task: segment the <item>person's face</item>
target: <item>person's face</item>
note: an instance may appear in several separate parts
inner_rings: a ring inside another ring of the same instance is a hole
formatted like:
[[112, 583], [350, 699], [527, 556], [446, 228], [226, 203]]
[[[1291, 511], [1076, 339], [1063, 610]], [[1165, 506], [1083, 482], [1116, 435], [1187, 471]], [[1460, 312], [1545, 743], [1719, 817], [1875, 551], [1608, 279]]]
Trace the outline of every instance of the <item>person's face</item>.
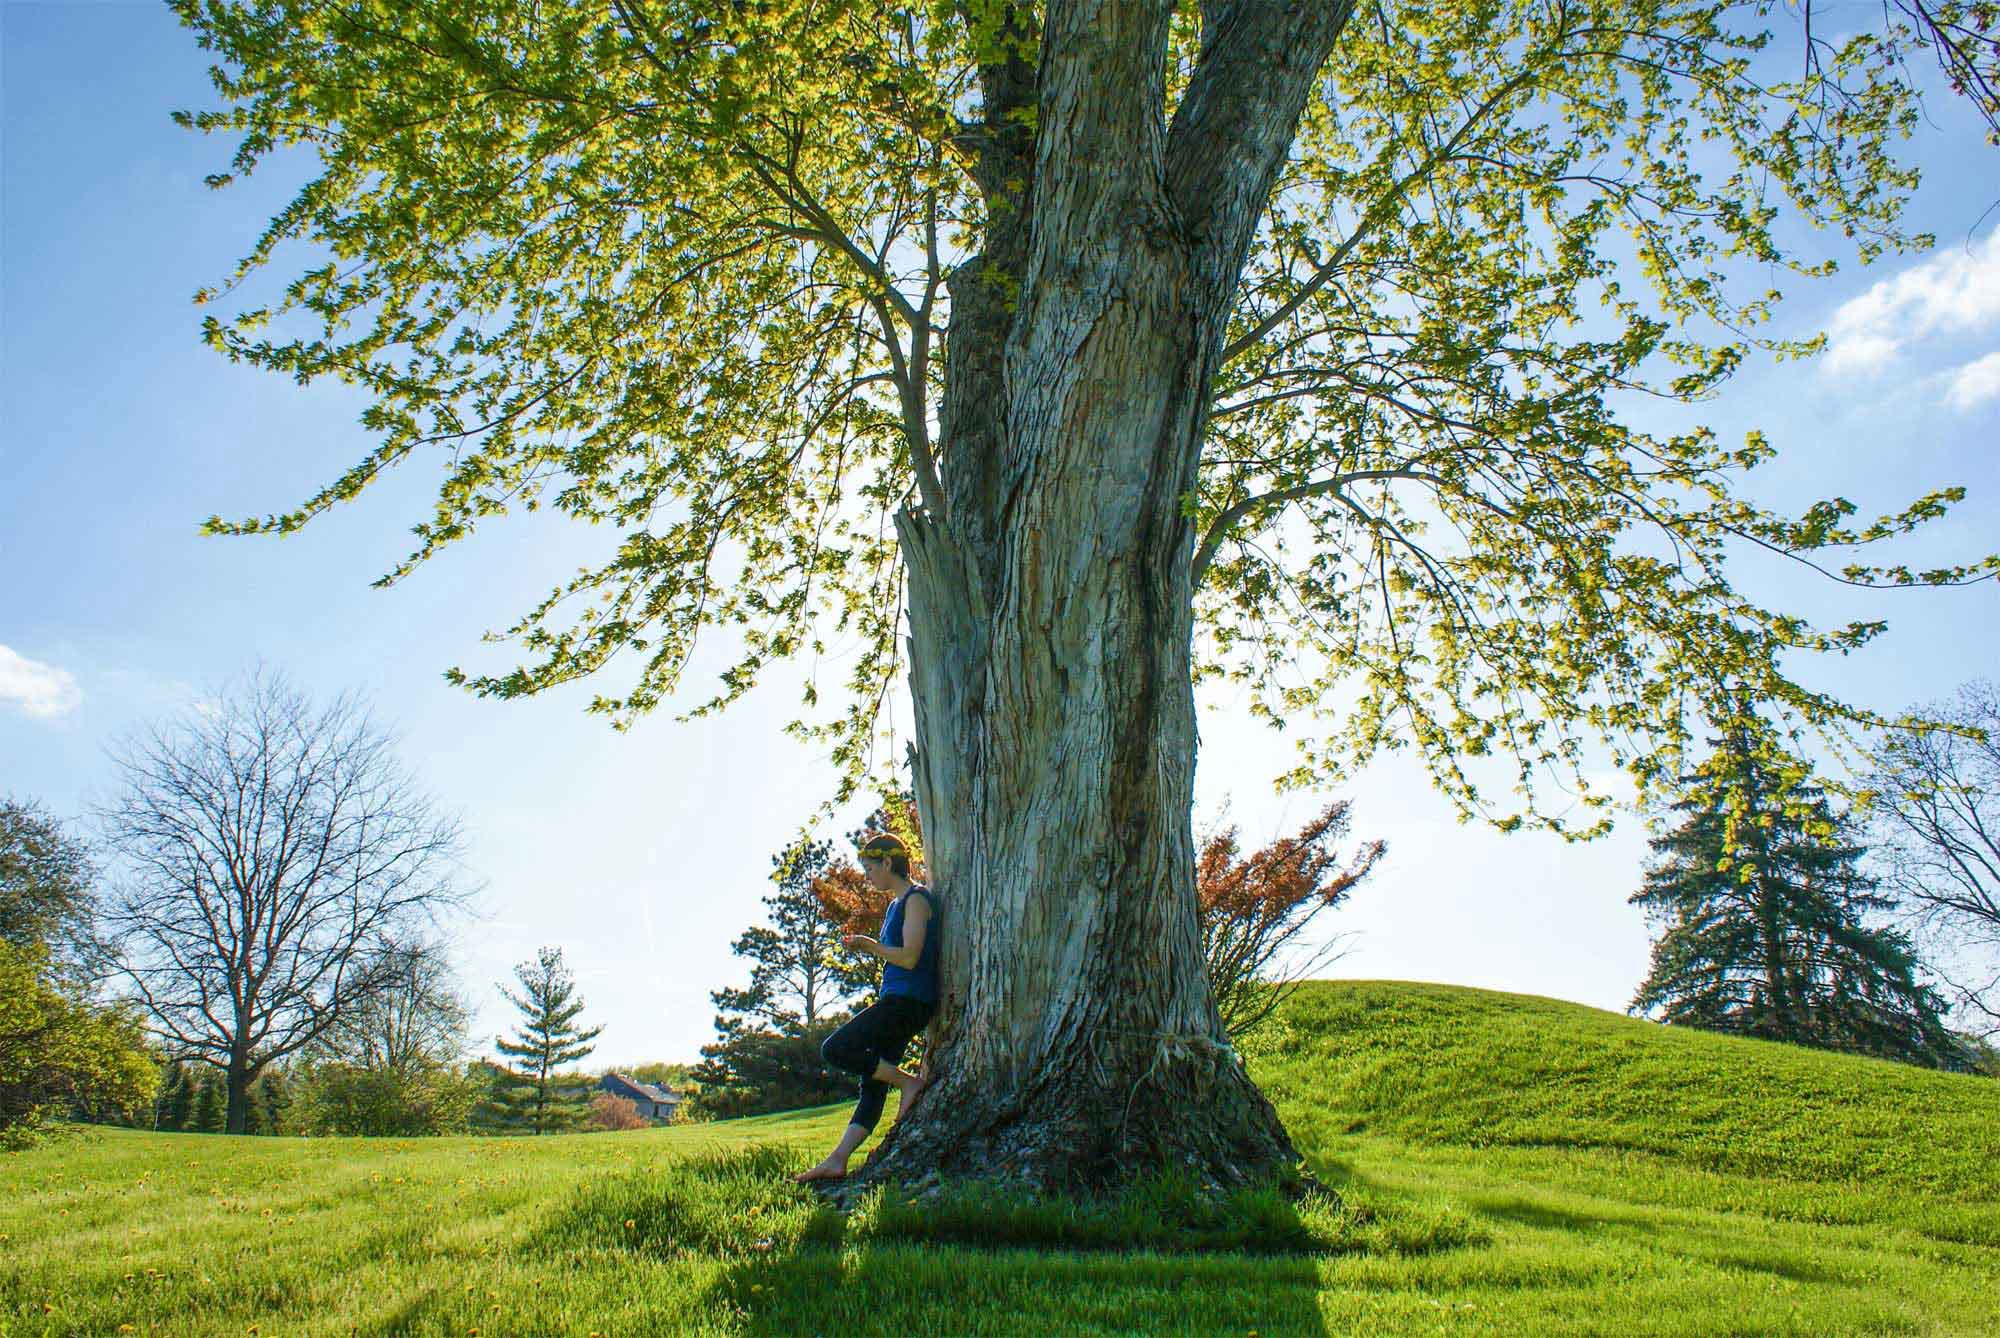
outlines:
[[870, 885], [877, 890], [889, 890], [893, 885], [891, 879], [888, 860], [883, 858], [863, 856], [860, 861], [862, 869]]

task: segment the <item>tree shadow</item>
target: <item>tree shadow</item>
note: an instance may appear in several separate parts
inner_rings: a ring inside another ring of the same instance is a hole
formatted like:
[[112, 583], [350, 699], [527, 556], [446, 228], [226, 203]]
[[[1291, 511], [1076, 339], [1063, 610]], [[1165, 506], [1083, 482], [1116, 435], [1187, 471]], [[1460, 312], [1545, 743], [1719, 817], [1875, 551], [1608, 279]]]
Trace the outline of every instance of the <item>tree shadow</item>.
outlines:
[[1321, 1253], [1170, 1249], [1119, 1241], [1098, 1228], [1033, 1239], [1051, 1220], [996, 1211], [984, 1222], [961, 1201], [927, 1221], [921, 1203], [889, 1204], [880, 1193], [845, 1215], [788, 1180], [800, 1157], [789, 1149], [749, 1148], [682, 1162], [649, 1174], [603, 1178], [580, 1188], [541, 1223], [521, 1248], [546, 1258], [609, 1249], [660, 1261], [720, 1262], [694, 1301], [698, 1310], [748, 1332], [842, 1334], [897, 1331], [1012, 1334], [1044, 1328], [1065, 1332], [1324, 1334], [1318, 1308]]
[[1124, 1332], [1154, 1334], [1256, 1333], [1260, 1335], [1326, 1335], [1317, 1300], [1322, 1281], [1315, 1260], [1305, 1257], [1062, 1250], [1051, 1248], [942, 1246], [899, 1242], [834, 1245], [812, 1244], [735, 1258], [714, 1278], [703, 1301], [729, 1314], [750, 1334], [934, 1333], [1015, 1335], [1025, 1332]]
[[1579, 1212], [1521, 1199], [1485, 1196], [1472, 1199], [1467, 1206], [1479, 1216], [1533, 1228], [1560, 1231], [1588, 1239], [1594, 1237], [1642, 1244], [1675, 1256], [1733, 1270], [1762, 1273], [1802, 1283], [1832, 1285], [1855, 1285], [1857, 1280], [1789, 1256], [1780, 1256], [1775, 1248], [1746, 1238], [1749, 1225], [1740, 1233], [1682, 1223], [1669, 1227], [1625, 1217]]

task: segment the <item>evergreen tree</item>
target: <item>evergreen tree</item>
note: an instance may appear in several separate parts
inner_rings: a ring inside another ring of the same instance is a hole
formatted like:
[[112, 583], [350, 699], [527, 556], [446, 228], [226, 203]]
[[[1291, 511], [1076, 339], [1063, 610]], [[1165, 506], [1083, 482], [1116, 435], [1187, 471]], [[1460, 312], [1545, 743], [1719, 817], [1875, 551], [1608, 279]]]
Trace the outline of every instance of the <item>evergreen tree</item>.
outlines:
[[575, 1024], [585, 1005], [576, 995], [573, 977], [564, 965], [561, 949], [544, 947], [534, 962], [523, 962], [515, 968], [523, 993], [519, 995], [502, 988], [503, 995], [524, 1013], [524, 1021], [516, 1038], [499, 1038], [495, 1044], [500, 1053], [519, 1062], [513, 1069], [502, 1070], [509, 1080], [496, 1083], [492, 1099], [507, 1122], [519, 1122], [537, 1134], [580, 1127], [588, 1117], [588, 1082], [559, 1074], [557, 1070], [588, 1055], [602, 1026], [585, 1030]]
[[483, 1059], [474, 1061], [468, 1068], [469, 1077], [478, 1093], [470, 1114], [470, 1125], [475, 1132], [485, 1134], [511, 1134], [531, 1132], [531, 1117], [533, 1106], [533, 1085], [528, 1079], [505, 1066]]
[[[814, 886], [834, 865], [832, 841], [804, 841], [772, 857], [775, 892], [763, 899], [769, 924], [749, 927], [732, 945], [732, 954], [752, 961], [751, 983], [747, 989], [720, 989], [710, 995], [715, 1007], [744, 1025], [759, 1024], [785, 1034], [797, 1035], [814, 1027], [823, 1015], [873, 987], [879, 975], [879, 964], [842, 948], [843, 917], [815, 893]], [[717, 1028], [727, 1034], [724, 1018], [718, 1017]]]
[[732, 944], [732, 953], [753, 963], [749, 988], [713, 991], [718, 1039], [701, 1050], [703, 1061], [690, 1075], [702, 1086], [702, 1108], [712, 1115], [732, 1116], [799, 1108], [841, 1099], [852, 1090], [852, 1079], [826, 1068], [818, 1045], [852, 1010], [844, 1006], [877, 982], [880, 964], [841, 947], [846, 908], [821, 894], [825, 880], [839, 868], [832, 842], [804, 840], [771, 857], [776, 891], [763, 899], [769, 924], [751, 926]]
[[1835, 813], [1823, 791], [1809, 782], [1809, 768], [1784, 754], [1762, 722], [1746, 714], [1688, 782], [1686, 795], [1673, 807], [1684, 820], [1651, 842], [1655, 857], [1641, 890], [1629, 898], [1663, 929], [1653, 948], [1651, 969], [1630, 1007], [1668, 1022], [1945, 1068], [1966, 1068], [1970, 1057], [1940, 1020], [1942, 1001], [1915, 976], [1919, 965], [1902, 934], [1864, 924], [1864, 917], [1891, 906], [1858, 865], [1867, 851], [1853, 840], [1849, 818]]
[[194, 1082], [185, 1062], [177, 1057], [168, 1066], [156, 1103], [156, 1128], [162, 1131], [179, 1131], [187, 1129], [191, 1118], [194, 1098]]
[[219, 1133], [224, 1131], [226, 1124], [226, 1096], [222, 1082], [214, 1072], [204, 1068], [196, 1084], [192, 1115], [187, 1127], [192, 1131], [206, 1133]]
[[276, 1135], [285, 1131], [285, 1115], [292, 1099], [288, 1081], [282, 1068], [271, 1068], [266, 1070], [251, 1087], [244, 1133], [259, 1135]]
[[853, 1098], [855, 1091], [855, 1077], [828, 1067], [820, 1054], [821, 1043], [851, 1015], [844, 1012], [822, 1015], [810, 1026], [787, 1032], [741, 1025], [726, 1029], [718, 1041], [702, 1048], [703, 1061], [691, 1072], [699, 1087], [692, 1100], [703, 1116], [729, 1118], [805, 1108]]

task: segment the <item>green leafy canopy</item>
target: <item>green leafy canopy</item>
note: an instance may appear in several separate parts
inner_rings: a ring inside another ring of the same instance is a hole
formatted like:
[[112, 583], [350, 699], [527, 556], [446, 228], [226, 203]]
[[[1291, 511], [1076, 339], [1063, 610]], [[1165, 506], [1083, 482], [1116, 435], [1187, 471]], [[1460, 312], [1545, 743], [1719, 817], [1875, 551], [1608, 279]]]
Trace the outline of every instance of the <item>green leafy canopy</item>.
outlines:
[[[1896, 17], [1837, 46], [1801, 37], [1794, 10], [1725, 0], [1385, 0], [1357, 7], [1317, 85], [1244, 272], [1196, 488], [1183, 502], [1197, 538], [1198, 675], [1240, 678], [1271, 722], [1339, 717], [1287, 781], [1330, 784], [1383, 749], [1414, 744], [1462, 812], [1590, 834], [1608, 800], [1586, 787], [1582, 823], [1543, 811], [1537, 778], [1582, 779], [1586, 743], [1601, 738], [1647, 788], [1680, 774], [1691, 734], [1742, 690], [1822, 730], [1884, 722], [1793, 681], [1788, 653], [1859, 648], [1882, 624], [1818, 628], [1745, 597], [1726, 578], [1730, 553], [1765, 548], [1866, 586], [1945, 585], [1993, 578], [1999, 558], [1918, 571], [1848, 555], [1932, 520], [1963, 494], [1944, 487], [1871, 521], [1838, 497], [1786, 516], [1746, 499], [1743, 477], [1774, 450], [1762, 436], [1648, 435], [1628, 420], [1639, 397], [1710, 398], [1749, 355], [1808, 356], [1819, 341], [1772, 338], [1770, 274], [1832, 271], [1793, 242], [1800, 220], [1851, 239], [1863, 260], [1918, 243], [1897, 222], [1917, 175], [1891, 155], [1920, 112], [1906, 57], [1942, 32], [1981, 33], [1978, 5], [1939, 9], [1946, 31]], [[870, 768], [899, 664], [902, 576], [890, 519], [935, 467], [953, 470], [951, 424], [940, 420], [953, 273], [1001, 212], [1035, 207], [1031, 181], [977, 179], [979, 66], [1036, 60], [1037, 10], [994, 2], [333, 0], [175, 0], [180, 15], [216, 55], [221, 108], [181, 119], [239, 137], [232, 176], [295, 147], [317, 155], [319, 170], [210, 299], [237, 299], [203, 328], [222, 353], [310, 381], [333, 376], [366, 391], [370, 454], [294, 511], [209, 530], [289, 533], [419, 452], [443, 464], [438, 502], [392, 582], [493, 515], [545, 506], [618, 532], [606, 560], [566, 581], [503, 634], [522, 654], [512, 671], [451, 677], [479, 694], [517, 697], [636, 658], [593, 707], [623, 725], [673, 695], [704, 631], [732, 631], [741, 654], [689, 716], [720, 710], [779, 658], [812, 657], [801, 737], [828, 742], [851, 787]], [[1201, 49], [1201, 6], [1181, 5], [1165, 50], [1168, 117]], [[305, 268], [270, 301], [251, 302], [246, 281], [285, 252]], [[1513, 801], [1489, 801], [1465, 759], [1512, 758]], [[819, 662], [850, 649], [844, 704], [820, 714]]]

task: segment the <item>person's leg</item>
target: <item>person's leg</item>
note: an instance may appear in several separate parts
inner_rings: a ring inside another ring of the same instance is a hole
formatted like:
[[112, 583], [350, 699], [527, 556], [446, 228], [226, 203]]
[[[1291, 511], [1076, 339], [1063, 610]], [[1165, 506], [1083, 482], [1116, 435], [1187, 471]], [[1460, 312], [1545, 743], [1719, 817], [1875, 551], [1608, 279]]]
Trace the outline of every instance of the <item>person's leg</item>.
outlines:
[[841, 1178], [854, 1151], [866, 1139], [879, 1119], [888, 1087], [874, 1075], [882, 1066], [883, 1032], [894, 1009], [879, 999], [827, 1037], [821, 1048], [822, 1057], [830, 1066], [861, 1075], [861, 1090], [855, 1111], [834, 1150], [820, 1163], [794, 1177], [799, 1183]]
[[863, 1075], [859, 1100], [836, 1148], [823, 1161], [794, 1178], [801, 1183], [844, 1177], [850, 1157], [878, 1123], [891, 1085], [902, 1091], [905, 1103], [922, 1084], [920, 1077], [905, 1072], [883, 1056], [900, 1058], [911, 1039], [929, 1018], [933, 1007], [898, 995], [879, 999], [828, 1037], [822, 1046], [822, 1057], [832, 1066]]
[[884, 1053], [885, 1057], [874, 1075], [877, 1079], [898, 1089], [900, 1096], [896, 1120], [898, 1124], [912, 1109], [928, 1082], [928, 1073], [908, 1073], [899, 1066], [911, 1040], [929, 1021], [935, 1010], [935, 1005], [912, 1000], [904, 1001], [906, 1005], [897, 1011], [886, 1031]]

